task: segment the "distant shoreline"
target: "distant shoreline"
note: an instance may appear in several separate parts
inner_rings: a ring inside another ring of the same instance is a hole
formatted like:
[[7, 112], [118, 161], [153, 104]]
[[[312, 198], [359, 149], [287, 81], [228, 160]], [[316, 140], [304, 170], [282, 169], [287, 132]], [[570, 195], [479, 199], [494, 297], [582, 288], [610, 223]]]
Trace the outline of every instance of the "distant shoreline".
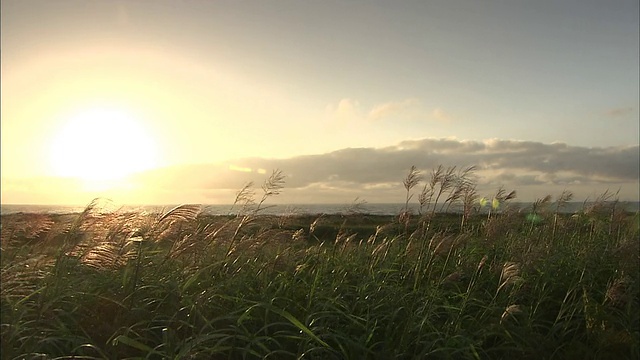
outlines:
[[[351, 204], [343, 203], [341, 204], [282, 204], [266, 205], [260, 210], [260, 214], [271, 215], [310, 215], [325, 214], [329, 215], [358, 213], [372, 215], [396, 215], [405, 209], [405, 203], [361, 203]], [[51, 205], [39, 205], [1, 204], [0, 209], [0, 214], [5, 215], [20, 213], [60, 214], [73, 214], [82, 212], [87, 206]], [[123, 205], [111, 204], [104, 210], [111, 211], [138, 212], [144, 211], [151, 213], [158, 213], [170, 210], [177, 205]], [[203, 214], [208, 215], [230, 215], [237, 214], [242, 206], [229, 204], [223, 205], [212, 205], [202, 204]], [[568, 202], [558, 212], [565, 213], [577, 213], [591, 205], [595, 202]], [[619, 201], [615, 206], [630, 212], [640, 212], [640, 201]], [[528, 202], [513, 202], [508, 206], [524, 211], [529, 211], [534, 203]], [[435, 213], [461, 213], [460, 206], [451, 206], [448, 210], [437, 208]], [[419, 204], [409, 204], [410, 211], [416, 214], [420, 213]], [[555, 204], [550, 203], [548, 209], [555, 212]], [[432, 208], [428, 207], [422, 212], [431, 212]], [[480, 213], [486, 212], [488, 207], [480, 209]], [[612, 201], [606, 203], [612, 205]]]

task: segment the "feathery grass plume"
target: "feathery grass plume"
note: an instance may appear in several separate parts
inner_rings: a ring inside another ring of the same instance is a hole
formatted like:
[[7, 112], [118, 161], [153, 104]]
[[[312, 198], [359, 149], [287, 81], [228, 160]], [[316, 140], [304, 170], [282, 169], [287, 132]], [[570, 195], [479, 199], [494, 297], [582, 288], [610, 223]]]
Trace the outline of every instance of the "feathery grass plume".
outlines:
[[16, 241], [20, 239], [29, 240], [34, 240], [53, 228], [54, 222], [48, 214], [26, 213], [28, 214], [15, 214], [3, 216], [1, 227], [1, 242], [3, 249], [9, 246], [19, 246], [22, 242]]
[[452, 187], [452, 188], [449, 194], [449, 195], [442, 204], [440, 208], [440, 212], [448, 213], [451, 206], [452, 205], [456, 203], [462, 196], [463, 195], [464, 187], [457, 184], [453, 186]]
[[476, 166], [471, 166], [459, 170], [457, 174], [451, 175], [451, 180], [453, 184], [449, 193], [449, 195], [444, 202], [441, 207], [441, 211], [449, 212], [451, 205], [455, 204], [474, 183], [473, 174], [476, 170]]
[[609, 224], [608, 235], [612, 236], [615, 231], [619, 235], [615, 238], [616, 242], [620, 240], [620, 234], [621, 220], [625, 218], [624, 213], [624, 209], [620, 209], [619, 204], [619, 195], [620, 189], [618, 189], [613, 198], [610, 208]]
[[4, 300], [17, 301], [33, 293], [37, 290], [39, 282], [49, 274], [50, 269], [54, 264], [52, 259], [44, 255], [37, 256], [5, 264], [0, 269], [0, 297]]
[[134, 258], [135, 250], [130, 247], [131, 242], [125, 240], [120, 242], [109, 242], [107, 241], [99, 243], [91, 248], [81, 259], [82, 263], [97, 270], [114, 270], [124, 266], [128, 263], [128, 261]]
[[556, 204], [555, 209], [553, 216], [552, 232], [551, 237], [552, 242], [556, 237], [556, 232], [557, 232], [560, 219], [560, 210], [565, 207], [567, 203], [573, 199], [574, 195], [571, 191], [565, 190], [557, 197], [555, 204]]
[[623, 275], [610, 282], [610, 284], [607, 289], [604, 301], [614, 307], [620, 308], [624, 308], [627, 304], [627, 303], [633, 299], [633, 295], [629, 289], [633, 281], [629, 275]]
[[600, 232], [606, 227], [608, 235], [611, 235], [612, 230], [611, 223], [612, 218], [615, 213], [616, 207], [618, 200], [618, 192], [614, 193], [611, 192], [607, 189], [590, 204], [587, 205], [588, 198], [584, 203], [583, 208], [583, 213], [586, 217], [590, 225], [589, 238], [591, 240]]
[[518, 275], [520, 275], [520, 265], [515, 262], [507, 262], [503, 265], [502, 269], [499, 282], [499, 286], [496, 292], [496, 296], [501, 289], [510, 285], [515, 284], [520, 282], [524, 279]]
[[[469, 235], [465, 233], [463, 233], [456, 235], [449, 235], [437, 234], [431, 239], [431, 243], [430, 248], [434, 243], [437, 244], [433, 248], [432, 255], [435, 256], [446, 255], [457, 248], [464, 243], [464, 241], [468, 239]], [[435, 242], [436, 236], [439, 238]]]
[[442, 281], [443, 284], [457, 283], [458, 282], [464, 277], [464, 272], [460, 270], [456, 270], [445, 277]]
[[392, 228], [392, 224], [387, 224], [385, 225], [378, 225], [377, 224], [375, 233], [370, 236], [367, 242], [371, 244], [375, 243], [379, 236], [380, 235], [385, 233], [390, 229]]
[[410, 191], [417, 185], [418, 185], [422, 178], [420, 171], [417, 169], [415, 165], [412, 165], [406, 177], [403, 182], [406, 191], [405, 206], [404, 210], [407, 211], [409, 210], [408, 206], [409, 202], [413, 195]]
[[[370, 217], [370, 221], [340, 226], [340, 215], [296, 218], [283, 227], [277, 218], [260, 214], [240, 230], [230, 256], [224, 253], [244, 215], [252, 215], [255, 207], [240, 216], [198, 216], [195, 220], [176, 220], [175, 232], [161, 244], [150, 241], [153, 226], [157, 226], [160, 215], [139, 217], [93, 212], [78, 231], [88, 249], [99, 249], [125, 240], [144, 245], [141, 267], [130, 261], [126, 267], [90, 271], [73, 258], [60, 272], [59, 289], [54, 289], [56, 277], [50, 275], [45, 253], [29, 262], [22, 259], [39, 252], [40, 240], [57, 231], [57, 224], [41, 234], [15, 260], [8, 262], [3, 251], [0, 261], [2, 324], [2, 357], [15, 359], [45, 354], [50, 357], [152, 358], [310, 358], [585, 358], [603, 356], [614, 358], [637, 358], [638, 280], [639, 215], [626, 214], [619, 244], [612, 242], [606, 227], [623, 215], [616, 204], [614, 221], [610, 212], [599, 212], [592, 240], [586, 232], [589, 221], [558, 223], [558, 242], [537, 242], [526, 236], [528, 222], [496, 200], [501, 214], [490, 219], [497, 236], [488, 244], [485, 234], [475, 230], [485, 216], [469, 217], [467, 228], [457, 227], [451, 216], [436, 216], [433, 220], [434, 232], [405, 251], [410, 239], [399, 232], [396, 218]], [[295, 243], [291, 240], [300, 235], [317, 236], [319, 242]], [[470, 237], [464, 249], [445, 237]], [[226, 246], [202, 247], [203, 240], [215, 239]], [[548, 238], [552, 228], [540, 226], [540, 238]], [[166, 266], [159, 266], [172, 245], [171, 260]], [[358, 242], [363, 228], [375, 234]], [[327, 245], [340, 230], [338, 245]], [[456, 191], [457, 182], [439, 201]], [[421, 224], [410, 223], [409, 234], [416, 228]], [[130, 275], [139, 268], [145, 276]], [[57, 243], [43, 244], [58, 250]], [[498, 272], [488, 275], [489, 266]]]
[[279, 195], [281, 190], [284, 186], [284, 181], [285, 177], [279, 169], [277, 169], [272, 171], [272, 173], [268, 179], [262, 184], [263, 195], [260, 201], [255, 206], [254, 195], [252, 188], [253, 183], [248, 183], [236, 195], [236, 203], [240, 201], [244, 202], [243, 209], [237, 216], [235, 222], [236, 224], [234, 233], [230, 237], [227, 253], [227, 257], [232, 253], [236, 246], [236, 242], [241, 230], [250, 223], [254, 222], [259, 212], [264, 209], [262, 206], [269, 197]]
[[344, 209], [343, 213], [347, 215], [359, 215], [367, 213], [367, 207], [366, 209], [367, 201], [358, 197], [356, 197], [351, 203], [349, 206]]
[[184, 224], [194, 220], [198, 217], [202, 210], [202, 206], [197, 204], [183, 204], [173, 208], [163, 214], [159, 215], [152, 226], [150, 234], [148, 234], [154, 242], [160, 242], [165, 240], [174, 238], [178, 237], [182, 230]]
[[411, 215], [409, 211], [404, 211], [403, 209], [398, 216], [397, 220], [400, 225], [404, 226], [405, 234], [406, 237], [408, 230], [408, 226], [410, 222], [411, 218]]
[[408, 231], [409, 222], [411, 218], [411, 213], [409, 207], [409, 203], [413, 195], [411, 191], [414, 187], [418, 185], [422, 178], [420, 172], [415, 165], [412, 165], [407, 175], [403, 181], [403, 184], [406, 191], [405, 200], [405, 204], [403, 209], [399, 215], [398, 220], [400, 224], [404, 226], [405, 237], [407, 235]]
[[231, 209], [232, 212], [236, 205], [241, 205], [240, 213], [245, 213], [255, 202], [255, 191], [253, 188], [254, 183], [251, 181], [245, 184], [236, 194], [236, 196]]
[[259, 201], [255, 211], [256, 213], [261, 210], [262, 205], [269, 197], [279, 195], [284, 186], [285, 180], [285, 176], [280, 169], [275, 169], [267, 180], [266, 179], [262, 186], [263, 194], [263, 198]]
[[164, 221], [170, 222], [181, 221], [186, 221], [195, 220], [200, 213], [202, 209], [202, 205], [190, 204], [183, 204], [175, 207], [159, 217], [158, 222], [161, 223]]
[[75, 215], [59, 215], [57, 216], [52, 216], [53, 222], [50, 229], [40, 235], [38, 241], [42, 241], [43, 248], [41, 250], [51, 253], [56, 251], [59, 246], [57, 243], [63, 240], [67, 235], [71, 229], [73, 223], [75, 219]]
[[[185, 234], [184, 224], [194, 220], [199, 216], [202, 209], [202, 205], [188, 204], [183, 204], [175, 207], [164, 213], [159, 214], [149, 223], [144, 224], [137, 223], [134, 231], [130, 232], [128, 237], [120, 243], [123, 250], [118, 253], [124, 253], [123, 260], [126, 259], [125, 263], [129, 260], [135, 260], [134, 272], [124, 280], [130, 288], [129, 308], [133, 306], [134, 300], [133, 294], [137, 288], [142, 268], [143, 250], [143, 242], [160, 243], [170, 241], [171, 245], [160, 264], [161, 265], [170, 259], [185, 251], [189, 248], [191, 244], [190, 239], [196, 239]], [[125, 248], [131, 251], [124, 252]], [[135, 246], [135, 250], [131, 248]]]
[[478, 200], [478, 196], [475, 183], [469, 183], [463, 187], [462, 192], [462, 201], [463, 207], [461, 225], [461, 229], [464, 229], [472, 212], [474, 208], [474, 203]]
[[[55, 224], [48, 214], [13, 214], [11, 215], [3, 215], [0, 225], [1, 232], [0, 239], [0, 263], [3, 265], [8, 264], [25, 256], [36, 256], [35, 253], [42, 253], [48, 249], [43, 245]], [[39, 245], [34, 250], [33, 245]], [[28, 253], [33, 251], [33, 254]]]
[[531, 211], [527, 214], [526, 219], [530, 222], [530, 226], [529, 233], [532, 233], [535, 225], [543, 221], [543, 215], [548, 211], [548, 207], [551, 201], [551, 195], [547, 195], [543, 198], [539, 198], [535, 200], [531, 207]]
[[435, 234], [434, 236], [431, 240], [431, 242], [436, 245], [433, 249], [433, 255], [439, 255], [445, 252], [448, 252], [449, 249], [453, 243], [455, 239], [456, 238], [452, 235], [448, 235], [444, 236], [445, 235], [440, 234], [438, 240], [434, 241], [436, 238]]
[[389, 251], [388, 250], [389, 244], [390, 246], [392, 242], [386, 238], [373, 248], [372, 253], [371, 251], [372, 256], [375, 256], [383, 250]]
[[[315, 234], [315, 231], [321, 219], [323, 218], [324, 214], [322, 214], [316, 218], [310, 225], [309, 230], [309, 235]], [[317, 238], [316, 236], [316, 240], [320, 240]], [[315, 235], [314, 236], [315, 238]]]
[[343, 255], [349, 246], [357, 236], [357, 233], [351, 233], [342, 229], [341, 229], [336, 236], [334, 242], [334, 246], [332, 250], [332, 257], [335, 257], [337, 250], [339, 250], [339, 254]]
[[135, 251], [132, 247], [131, 236], [136, 230], [133, 224], [133, 220], [137, 214], [124, 214], [112, 213], [102, 216], [102, 220], [93, 224], [95, 230], [92, 234], [93, 238], [91, 243], [87, 245], [87, 249], [80, 254], [80, 261], [84, 264], [99, 270], [117, 269], [127, 264], [129, 260], [134, 259]]
[[476, 272], [480, 272], [482, 268], [483, 268], [485, 264], [488, 259], [488, 255], [484, 255], [479, 263], [477, 267]]
[[180, 234], [173, 242], [171, 247], [165, 256], [165, 260], [171, 259], [175, 259], [184, 254], [188, 253], [192, 254], [196, 252], [202, 248], [198, 240], [202, 238], [195, 233], [188, 233], [184, 234]]
[[514, 190], [508, 193], [506, 191], [503, 187], [500, 187], [494, 196], [492, 200], [492, 209], [497, 211], [500, 206], [506, 205], [507, 201], [511, 200], [515, 198], [516, 198], [516, 191]]
[[[108, 207], [112, 204], [111, 200], [102, 198], [95, 198], [89, 203], [79, 215], [77, 215], [66, 233], [55, 257], [54, 274], [54, 284], [52, 288], [53, 293], [57, 292], [61, 284], [61, 279], [69, 270], [69, 266], [73, 264], [72, 258], [78, 259], [82, 257], [95, 243], [96, 236], [94, 236], [96, 232], [105, 232], [104, 225], [104, 218], [109, 216], [114, 211]], [[101, 237], [98, 233], [97, 237]]]
[[539, 198], [534, 201], [531, 207], [531, 213], [536, 215], [544, 213], [548, 211], [548, 207], [551, 202], [552, 197], [551, 195], [547, 195], [543, 198]]
[[506, 308], [501, 316], [500, 322], [501, 324], [509, 320], [510, 319], [514, 319], [517, 315], [522, 313], [523, 312], [521, 307], [519, 306], [521, 305], [512, 304], [514, 305], [511, 305]]
[[430, 182], [425, 183], [418, 197], [419, 209], [419, 214], [424, 214], [426, 209], [428, 209], [431, 201], [435, 192], [434, 184], [430, 180]]
[[[414, 290], [417, 290], [418, 281], [420, 280], [418, 274], [420, 272], [428, 273], [427, 277], [429, 277], [431, 273], [433, 264], [434, 264], [437, 257], [444, 257], [444, 263], [440, 272], [439, 281], [441, 282], [444, 277], [448, 264], [455, 251], [463, 245], [470, 237], [468, 233], [461, 233], [457, 235], [443, 235], [444, 237], [440, 239], [428, 258], [424, 271], [422, 269], [422, 262], [420, 256], [416, 264], [416, 275], [414, 283]], [[433, 237], [429, 244], [428, 249], [432, 249]]]
[[419, 198], [420, 212], [421, 214], [430, 207], [431, 202], [435, 194], [437, 184], [441, 181], [442, 174], [444, 170], [442, 165], [439, 165], [437, 168], [432, 170], [429, 180], [423, 187], [421, 193], [419, 194]]
[[203, 248], [206, 248], [210, 246], [215, 242], [223, 242], [226, 240], [230, 240], [234, 233], [233, 226], [238, 220], [237, 216], [229, 219], [223, 220], [221, 222], [217, 221], [210, 221], [201, 229], [200, 233], [202, 237]]
[[432, 173], [432, 181], [434, 181], [440, 185], [433, 205], [432, 211], [432, 215], [434, 215], [436, 211], [439, 200], [441, 196], [452, 188], [455, 184], [456, 177], [455, 174], [456, 166], [449, 167], [445, 170], [440, 166]]
[[480, 208], [490, 205], [488, 211], [487, 220], [491, 220], [493, 213], [497, 213], [500, 208], [508, 209], [506, 202], [515, 198], [516, 196], [516, 190], [509, 192], [511, 193], [506, 193], [506, 191], [501, 185], [497, 191], [495, 195], [491, 199], [491, 201], [484, 197], [479, 200]]
[[282, 188], [283, 190], [285, 176], [280, 169], [276, 169], [272, 171], [271, 176], [266, 180], [262, 186], [263, 191], [265, 196], [279, 195]]
[[302, 241], [306, 241], [304, 228], [300, 228], [293, 233], [291, 237], [293, 241], [299, 242]]
[[341, 228], [336, 235], [335, 239], [334, 240], [334, 244], [337, 244], [335, 245], [342, 243], [347, 239], [350, 234], [348, 232]]
[[516, 198], [516, 192], [517, 191], [513, 190], [512, 191], [502, 197], [495, 197], [497, 198], [503, 203]]
[[555, 214], [559, 213], [560, 209], [564, 208], [568, 202], [569, 202], [573, 199], [574, 195], [571, 191], [567, 190], [563, 190], [563, 192], [557, 197], [556, 201]]
[[421, 231], [423, 235], [427, 233], [429, 229], [431, 220], [434, 214], [433, 212], [428, 212], [435, 193], [437, 184], [440, 182], [441, 176], [443, 169], [441, 164], [437, 168], [432, 170], [429, 181], [424, 184], [421, 191], [418, 196], [419, 207], [418, 211], [421, 217], [420, 225], [421, 227]]
[[294, 219], [297, 214], [301, 212], [301, 211], [298, 207], [292, 206], [287, 206], [284, 211], [283, 214], [277, 216], [276, 219], [277, 226], [280, 228], [284, 228], [285, 227]]
[[584, 213], [588, 215], [596, 215], [601, 214], [608, 213], [610, 205], [612, 199], [618, 194], [610, 192], [608, 188], [594, 200], [591, 204], [587, 205], [588, 199], [584, 202]]
[[86, 233], [103, 229], [104, 217], [109, 215], [111, 213], [108, 209], [110, 204], [112, 204], [111, 200], [102, 198], [94, 198], [75, 219], [66, 234], [64, 243], [60, 250], [62, 255], [71, 254], [76, 247], [84, 240], [86, 240]]
[[468, 285], [467, 290], [465, 296], [467, 298], [470, 296], [472, 288], [473, 288], [485, 264], [488, 259], [488, 255], [485, 254], [481, 259], [478, 264], [474, 273]]

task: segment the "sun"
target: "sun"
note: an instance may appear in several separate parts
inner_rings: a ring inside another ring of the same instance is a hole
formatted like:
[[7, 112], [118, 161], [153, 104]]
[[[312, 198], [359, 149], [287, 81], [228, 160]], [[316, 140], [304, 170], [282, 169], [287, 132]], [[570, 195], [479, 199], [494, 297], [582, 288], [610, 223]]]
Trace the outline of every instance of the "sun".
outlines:
[[68, 118], [57, 133], [53, 134], [50, 152], [50, 163], [55, 176], [79, 178], [87, 183], [102, 183], [121, 180], [134, 173], [153, 168], [158, 167], [157, 150], [155, 142], [150, 132], [144, 128], [143, 123], [137, 119], [129, 112], [123, 109], [104, 107], [94, 107], [77, 112]]

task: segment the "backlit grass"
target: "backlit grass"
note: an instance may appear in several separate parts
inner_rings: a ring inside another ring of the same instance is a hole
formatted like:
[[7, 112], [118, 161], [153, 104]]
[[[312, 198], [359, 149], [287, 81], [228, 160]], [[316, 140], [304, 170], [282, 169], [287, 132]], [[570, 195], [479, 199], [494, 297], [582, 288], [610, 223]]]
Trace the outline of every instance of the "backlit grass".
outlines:
[[[184, 205], [161, 214], [108, 212], [98, 199], [80, 214], [66, 215], [15, 214], [2, 216], [1, 299], [2, 359], [43, 359], [64, 358], [105, 359], [143, 358], [156, 359], [414, 359], [632, 359], [640, 357], [639, 216], [619, 208], [614, 197], [608, 194], [573, 216], [558, 211], [572, 194], [542, 198], [530, 209], [515, 209], [508, 204], [516, 193], [502, 190], [483, 201], [475, 192], [470, 169], [439, 168], [433, 171], [415, 200], [412, 193], [424, 180], [414, 167], [404, 181], [407, 202], [418, 200], [420, 213], [404, 211], [396, 216], [374, 216], [354, 212], [343, 215], [305, 215], [280, 217], [261, 215], [268, 199], [281, 191], [285, 178], [277, 171], [264, 183], [257, 198], [249, 185], [239, 192], [233, 216], [203, 216], [199, 206]], [[445, 212], [452, 204], [463, 205], [460, 215]]]

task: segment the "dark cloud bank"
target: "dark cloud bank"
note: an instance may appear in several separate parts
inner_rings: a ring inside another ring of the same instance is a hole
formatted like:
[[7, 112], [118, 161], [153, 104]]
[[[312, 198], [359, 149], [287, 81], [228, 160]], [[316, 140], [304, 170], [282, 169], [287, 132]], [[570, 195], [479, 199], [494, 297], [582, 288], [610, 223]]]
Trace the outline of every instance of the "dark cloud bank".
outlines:
[[227, 196], [252, 180], [258, 187], [269, 175], [273, 169], [281, 169], [286, 176], [285, 190], [279, 200], [283, 202], [347, 202], [357, 197], [372, 202], [400, 202], [404, 200], [402, 181], [411, 165], [415, 165], [428, 177], [431, 170], [440, 165], [462, 168], [475, 165], [478, 189], [489, 194], [501, 186], [518, 191], [518, 198], [526, 202], [548, 194], [557, 195], [565, 189], [573, 191], [578, 196], [592, 196], [605, 190], [620, 191], [620, 199], [637, 201], [640, 169], [640, 155], [639, 146], [592, 148], [571, 146], [560, 143], [548, 144], [507, 140], [465, 141], [446, 139], [425, 139], [403, 142], [395, 146], [380, 148], [348, 148], [324, 154], [300, 156], [284, 159], [247, 158], [223, 163], [166, 168], [143, 174], [137, 180], [143, 183], [153, 183], [155, 187], [168, 191], [182, 191], [201, 196], [214, 202], [230, 202], [233, 198], [219, 199], [225, 189]]

